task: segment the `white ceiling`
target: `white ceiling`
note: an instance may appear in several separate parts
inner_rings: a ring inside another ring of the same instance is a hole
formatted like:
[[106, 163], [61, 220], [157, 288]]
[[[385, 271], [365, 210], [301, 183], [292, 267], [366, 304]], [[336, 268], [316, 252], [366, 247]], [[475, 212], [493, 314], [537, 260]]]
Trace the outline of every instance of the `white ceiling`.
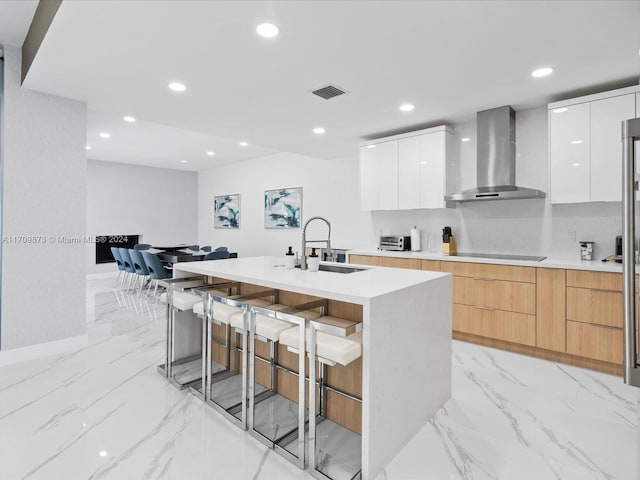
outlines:
[[[289, 151], [325, 159], [356, 154], [358, 144], [369, 138], [434, 125], [470, 120], [476, 111], [508, 104], [518, 110], [583, 93], [637, 83], [640, 72], [640, 1], [630, 1], [241, 1], [63, 1], [24, 84], [28, 88], [87, 101], [90, 110], [88, 140], [92, 147], [89, 158], [168, 166], [175, 168], [207, 168], [204, 150], [216, 150], [215, 162], [237, 161], [275, 151]], [[309, 92], [331, 82], [351, 93], [326, 101]], [[254, 26], [267, 20], [280, 26], [280, 36], [269, 41], [256, 35]], [[535, 80], [530, 74], [534, 68], [546, 65], [556, 68], [550, 77]], [[172, 80], [184, 81], [189, 89], [183, 94], [170, 93], [165, 86]], [[107, 145], [96, 146], [95, 132], [107, 129], [113, 134]], [[127, 113], [145, 121], [126, 126], [120, 118]], [[416, 104], [414, 112], [402, 113], [397, 109], [402, 101]], [[324, 136], [313, 135], [311, 128], [321, 125], [327, 129]], [[241, 149], [236, 144], [246, 139], [253, 148]]]
[[38, 0], [0, 0], [0, 46], [5, 45], [9, 45], [21, 47], [32, 20], [38, 4]]

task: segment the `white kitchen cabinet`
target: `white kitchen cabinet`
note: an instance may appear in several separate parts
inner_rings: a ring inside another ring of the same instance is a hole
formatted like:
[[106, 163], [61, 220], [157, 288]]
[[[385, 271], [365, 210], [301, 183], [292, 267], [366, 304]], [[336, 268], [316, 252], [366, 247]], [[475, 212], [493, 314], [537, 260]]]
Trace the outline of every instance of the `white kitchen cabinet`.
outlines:
[[394, 136], [378, 140], [374, 143], [360, 147], [360, 155], [361, 209], [366, 210], [388, 210], [430, 208], [445, 208], [444, 195], [454, 190], [453, 175], [446, 175], [454, 166], [452, 156], [454, 134], [448, 127], [442, 126]]
[[622, 160], [621, 121], [635, 117], [635, 95], [631, 94], [591, 102], [591, 201], [622, 201], [621, 185], [622, 171]]
[[396, 210], [398, 206], [398, 141], [394, 140], [360, 147], [360, 184], [361, 210]]
[[451, 162], [451, 155], [453, 134], [445, 127], [434, 128], [432, 132], [405, 138], [399, 140], [399, 209], [438, 208], [445, 208], [444, 196], [447, 192], [447, 176], [447, 161]]
[[640, 95], [636, 86], [554, 103], [549, 105], [549, 150], [550, 172], [550, 199], [552, 203], [571, 203], [617, 201], [621, 201], [621, 122], [636, 115], [636, 97]]
[[577, 203], [590, 201], [590, 103], [583, 103], [569, 106], [564, 110], [558, 109], [549, 111], [549, 140], [551, 161], [550, 166], [550, 197], [552, 203]]

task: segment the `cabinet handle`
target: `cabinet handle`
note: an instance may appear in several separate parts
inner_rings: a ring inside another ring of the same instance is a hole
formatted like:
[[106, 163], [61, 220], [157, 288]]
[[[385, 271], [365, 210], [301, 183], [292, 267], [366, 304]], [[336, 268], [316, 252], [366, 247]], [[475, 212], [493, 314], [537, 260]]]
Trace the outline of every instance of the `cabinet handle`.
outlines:
[[622, 294], [622, 292], [618, 290], [611, 290], [603, 289], [591, 288], [590, 290], [595, 292], [614, 293], [618, 293]]
[[473, 280], [486, 281], [493, 281], [497, 280], [495, 278], [477, 277], [473, 277]]
[[472, 306], [473, 308], [482, 310], [491, 311], [495, 311], [495, 309], [494, 308], [478, 306]]

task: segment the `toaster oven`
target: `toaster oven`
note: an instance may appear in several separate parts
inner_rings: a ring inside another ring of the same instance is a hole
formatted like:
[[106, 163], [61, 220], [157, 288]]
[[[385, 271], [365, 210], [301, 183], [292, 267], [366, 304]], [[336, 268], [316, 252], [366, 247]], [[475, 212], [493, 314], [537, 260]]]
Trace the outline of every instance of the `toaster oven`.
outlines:
[[379, 243], [379, 250], [397, 251], [401, 251], [410, 250], [411, 246], [411, 240], [410, 236], [391, 235], [389, 236], [381, 236]]

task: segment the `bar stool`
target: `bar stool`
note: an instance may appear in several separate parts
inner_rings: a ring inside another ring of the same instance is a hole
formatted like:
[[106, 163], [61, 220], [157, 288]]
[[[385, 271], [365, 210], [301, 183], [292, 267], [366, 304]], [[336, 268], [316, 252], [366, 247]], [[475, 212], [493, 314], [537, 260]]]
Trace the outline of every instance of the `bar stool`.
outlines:
[[[202, 316], [208, 327], [203, 332], [202, 368], [203, 378], [201, 385], [194, 385], [190, 388], [194, 394], [242, 428], [246, 429], [247, 370], [246, 365], [247, 339], [247, 312], [251, 305], [268, 307], [274, 311], [288, 307], [277, 303], [278, 290], [266, 290], [243, 295], [225, 296], [209, 289], [205, 293], [202, 303], [194, 306], [193, 311]], [[235, 334], [242, 334], [242, 347], [238, 349], [241, 353], [242, 372], [231, 369], [231, 328], [235, 328]], [[213, 342], [226, 349], [225, 366], [213, 361]], [[213, 337], [214, 325], [225, 326], [225, 342], [220, 342]], [[212, 385], [216, 384], [215, 393]]]
[[[248, 425], [250, 433], [266, 445], [270, 447], [302, 469], [305, 469], [305, 430], [307, 415], [305, 405], [306, 359], [301, 355], [298, 364], [298, 372], [290, 371], [277, 364], [277, 346], [282, 333], [297, 327], [304, 327], [309, 319], [319, 318], [326, 310], [327, 300], [319, 300], [277, 311], [259, 307], [252, 306], [249, 317], [249, 400]], [[270, 374], [269, 387], [256, 395], [256, 359], [267, 361], [255, 355], [255, 340], [270, 343]], [[289, 413], [293, 402], [277, 392], [277, 368], [298, 376], [297, 421], [293, 423]], [[300, 348], [304, 349], [304, 332], [298, 338]], [[311, 311], [317, 307], [321, 312]]]
[[[179, 389], [187, 388], [190, 384], [200, 380], [200, 363], [201, 353], [200, 349], [201, 325], [193, 320], [198, 318], [192, 314], [193, 305], [201, 301], [197, 295], [190, 293], [191, 289], [204, 285], [206, 281], [206, 276], [193, 276], [191, 277], [166, 279], [158, 281], [166, 288], [166, 292], [160, 296], [160, 300], [166, 302], [166, 324], [165, 363], [157, 366], [158, 372]], [[176, 330], [176, 321], [179, 321], [181, 328]]]
[[[336, 478], [336, 473], [344, 474], [351, 479], [361, 475], [361, 436], [325, 418], [326, 392], [329, 388], [333, 392], [361, 403], [362, 400], [339, 390], [328, 387], [325, 382], [325, 365], [334, 366], [338, 364], [346, 366], [362, 356], [362, 322], [346, 324], [344, 320], [325, 317], [316, 321], [311, 321], [309, 346], [310, 354], [310, 366], [309, 379], [310, 385], [315, 385], [316, 381], [315, 361], [318, 360], [319, 372], [318, 378], [319, 394], [319, 412], [310, 415], [309, 434], [309, 452], [310, 474], [319, 479]], [[316, 403], [315, 388], [310, 388], [309, 403], [315, 407]], [[338, 444], [331, 445], [331, 436], [341, 438]]]

